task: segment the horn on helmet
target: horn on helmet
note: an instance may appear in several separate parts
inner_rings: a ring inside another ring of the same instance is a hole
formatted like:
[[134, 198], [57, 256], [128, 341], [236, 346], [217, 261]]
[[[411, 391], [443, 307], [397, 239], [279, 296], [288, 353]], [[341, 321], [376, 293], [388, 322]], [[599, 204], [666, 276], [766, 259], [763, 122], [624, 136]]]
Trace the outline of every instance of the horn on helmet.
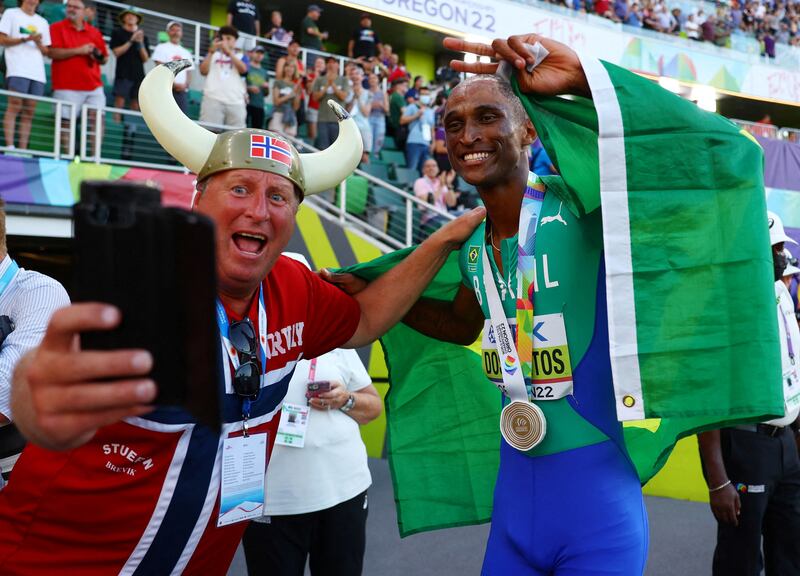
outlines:
[[360, 132], [354, 120], [344, 108], [334, 101], [329, 100], [328, 104], [333, 110], [339, 121], [339, 133], [335, 142], [328, 148], [320, 152], [301, 154], [300, 158], [303, 166], [306, 187], [305, 194], [309, 195], [333, 188], [343, 181], [358, 165], [361, 160], [363, 149], [363, 144]]
[[166, 151], [192, 172], [197, 173], [202, 169], [215, 143], [216, 135], [197, 124], [185, 115], [176, 103], [172, 94], [172, 86], [176, 75], [193, 64], [188, 59], [170, 62], [157, 66], [147, 74], [139, 89], [139, 105], [146, 123], [156, 139]]

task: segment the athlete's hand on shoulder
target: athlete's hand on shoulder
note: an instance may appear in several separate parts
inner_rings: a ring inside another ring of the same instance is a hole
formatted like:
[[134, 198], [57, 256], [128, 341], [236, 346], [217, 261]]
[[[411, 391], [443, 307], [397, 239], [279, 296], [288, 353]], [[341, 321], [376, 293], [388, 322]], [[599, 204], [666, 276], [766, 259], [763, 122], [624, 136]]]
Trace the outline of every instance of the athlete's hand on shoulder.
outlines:
[[741, 506], [740, 496], [733, 485], [729, 484], [724, 488], [709, 494], [711, 508], [716, 519], [720, 522], [729, 524], [734, 526], [738, 526], [739, 517]]
[[[455, 71], [479, 74], [495, 74], [498, 66], [497, 60], [506, 60], [514, 67], [521, 90], [526, 93], [552, 96], [562, 94], [590, 95], [587, 79], [577, 55], [573, 50], [564, 44], [536, 34], [514, 35], [506, 39], [495, 39], [491, 46], [452, 37], [445, 38], [444, 47], [451, 50], [471, 53], [480, 56], [487, 56], [497, 61], [488, 63], [482, 62], [467, 63], [460, 60], [452, 60], [450, 65]], [[538, 41], [548, 52], [547, 56], [530, 73], [526, 68], [535, 62], [534, 58], [524, 45], [534, 45]]]
[[145, 350], [81, 351], [79, 344], [80, 332], [112, 329], [120, 323], [121, 315], [117, 309], [109, 305], [94, 303], [83, 303], [69, 306], [56, 311], [52, 317], [40, 346], [25, 355], [15, 370], [12, 387], [12, 409], [15, 423], [29, 440], [46, 448], [57, 450], [71, 449], [88, 441], [99, 428], [127, 417], [143, 415], [153, 409], [149, 404], [156, 397], [156, 384], [145, 377], [152, 369], [152, 356]]
[[449, 245], [453, 249], [459, 248], [470, 236], [478, 225], [485, 219], [486, 211], [484, 207], [476, 207], [443, 226], [428, 238], [424, 243], [435, 242], [442, 242]]
[[328, 269], [321, 269], [318, 273], [323, 280], [336, 286], [347, 294], [352, 296], [364, 290], [368, 286], [368, 281], [355, 275], [348, 273], [333, 272]]

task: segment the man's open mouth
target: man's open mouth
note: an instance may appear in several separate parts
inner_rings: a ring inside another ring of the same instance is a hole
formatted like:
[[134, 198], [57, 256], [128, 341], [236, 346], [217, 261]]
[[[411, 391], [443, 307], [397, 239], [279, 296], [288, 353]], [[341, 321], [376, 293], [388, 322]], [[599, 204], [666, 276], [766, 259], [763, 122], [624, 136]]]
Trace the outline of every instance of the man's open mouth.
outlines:
[[241, 233], [234, 233], [232, 237], [234, 243], [241, 252], [248, 254], [257, 255], [265, 248], [267, 241], [265, 236], [258, 234], [239, 232]]

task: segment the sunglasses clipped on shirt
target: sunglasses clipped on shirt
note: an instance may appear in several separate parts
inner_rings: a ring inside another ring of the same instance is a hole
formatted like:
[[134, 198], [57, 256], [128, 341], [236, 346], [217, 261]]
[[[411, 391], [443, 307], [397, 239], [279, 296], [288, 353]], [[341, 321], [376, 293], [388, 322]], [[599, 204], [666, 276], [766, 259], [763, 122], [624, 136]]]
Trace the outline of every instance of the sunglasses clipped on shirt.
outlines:
[[258, 342], [254, 326], [248, 317], [243, 320], [232, 323], [229, 329], [229, 340], [236, 351], [239, 359], [239, 366], [234, 373], [233, 385], [234, 391], [241, 397], [253, 400], [259, 395], [262, 370]]

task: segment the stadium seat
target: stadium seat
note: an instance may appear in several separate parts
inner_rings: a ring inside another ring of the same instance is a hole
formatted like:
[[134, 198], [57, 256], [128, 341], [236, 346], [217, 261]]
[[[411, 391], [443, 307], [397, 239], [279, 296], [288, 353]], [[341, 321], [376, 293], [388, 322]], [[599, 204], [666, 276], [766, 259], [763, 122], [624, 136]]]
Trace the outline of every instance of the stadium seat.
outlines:
[[[66, 8], [64, 4], [47, 2], [40, 5], [40, 12], [50, 25], [64, 19], [66, 16]], [[8, 2], [5, 2], [5, 3], [8, 8]], [[15, 2], [13, 6], [17, 6]]]
[[395, 176], [394, 180], [402, 185], [400, 187], [405, 187], [409, 185], [413, 186], [413, 184], [420, 176], [417, 170], [409, 168], [399, 167], [395, 167]]
[[373, 176], [382, 180], [388, 181], [390, 179], [389, 172], [389, 167], [384, 164], [369, 163], [361, 166], [361, 169], [365, 172]]
[[385, 135], [384, 141], [383, 150], [397, 150], [395, 141], [393, 137], [387, 135], [386, 137]]
[[[361, 176], [355, 175], [351, 175], [346, 180], [346, 211], [351, 214], [362, 215], [366, 212], [368, 198], [369, 188], [367, 179]], [[339, 197], [339, 186], [337, 190], [336, 202], [338, 207]]]
[[387, 163], [396, 165], [402, 167], [406, 167], [406, 160], [405, 155], [403, 152], [396, 150], [387, 150], [385, 149], [381, 151], [381, 160]]

